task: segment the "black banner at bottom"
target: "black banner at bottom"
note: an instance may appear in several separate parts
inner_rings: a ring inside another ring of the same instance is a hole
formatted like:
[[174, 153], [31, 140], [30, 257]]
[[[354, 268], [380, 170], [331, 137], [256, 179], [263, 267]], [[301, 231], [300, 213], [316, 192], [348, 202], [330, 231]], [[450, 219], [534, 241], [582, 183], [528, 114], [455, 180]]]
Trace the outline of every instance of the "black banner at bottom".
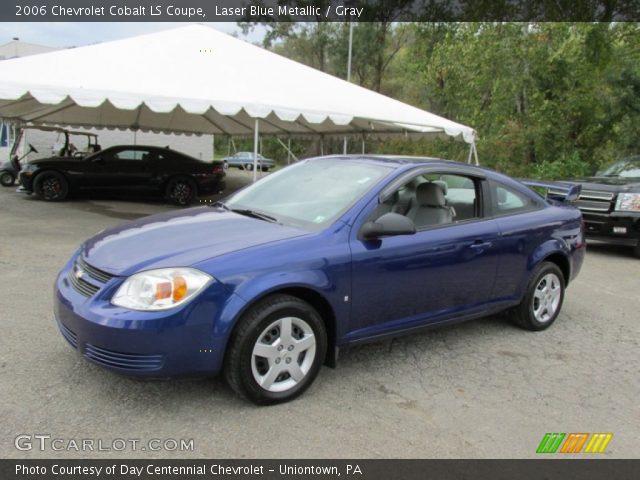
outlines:
[[548, 479], [613, 480], [634, 478], [640, 468], [640, 460], [541, 459], [537, 460], [307, 460], [84, 460], [14, 460], [2, 459], [0, 463], [0, 479], [5, 480], [21, 479], [26, 480], [35, 479], [39, 480], [86, 479], [119, 480], [149, 479], [158, 480], [178, 479], [182, 480], [241, 479], [282, 480], [316, 478], [326, 479], [349, 478], [366, 480], [413, 479], [470, 479], [479, 480]]

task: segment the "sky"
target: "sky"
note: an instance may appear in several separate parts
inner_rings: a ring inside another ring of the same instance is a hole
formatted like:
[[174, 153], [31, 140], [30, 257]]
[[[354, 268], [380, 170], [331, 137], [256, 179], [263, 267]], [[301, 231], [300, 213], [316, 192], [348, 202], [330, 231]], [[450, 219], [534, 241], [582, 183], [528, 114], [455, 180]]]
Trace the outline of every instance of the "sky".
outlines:
[[[0, 22], [0, 44], [6, 43], [16, 37], [25, 42], [60, 48], [85, 45], [139, 35], [177, 27], [189, 24], [185, 22], [161, 22], [157, 23], [149, 22], [103, 22], [99, 23], [85, 22]], [[228, 22], [210, 22], [204, 24], [230, 34], [236, 33], [242, 38], [252, 42], [261, 42], [264, 30], [259, 27], [245, 37], [242, 34], [236, 23]]]

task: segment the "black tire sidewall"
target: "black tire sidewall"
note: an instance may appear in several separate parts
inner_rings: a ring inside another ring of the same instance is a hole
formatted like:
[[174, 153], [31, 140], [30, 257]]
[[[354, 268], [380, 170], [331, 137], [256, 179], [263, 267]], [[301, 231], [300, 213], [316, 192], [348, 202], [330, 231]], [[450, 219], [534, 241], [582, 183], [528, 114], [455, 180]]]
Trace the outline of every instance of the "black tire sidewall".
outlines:
[[[15, 182], [15, 176], [13, 175], [9, 172], [4, 172], [0, 173], [0, 184], [3, 186], [9, 187], [13, 185]], [[10, 179], [10, 181], [9, 181], [5, 179]]]
[[[33, 181], [33, 189], [37, 196], [43, 200], [55, 202], [64, 200], [67, 198], [69, 191], [69, 186], [67, 181], [65, 177], [60, 173], [56, 171], [45, 171], [38, 174]], [[42, 191], [42, 184], [46, 179], [51, 177], [55, 177], [60, 181], [62, 190], [61, 194], [56, 198], [46, 198]]]
[[[523, 302], [520, 307], [521, 311], [520, 313], [524, 320], [525, 327], [531, 330], [538, 331], [546, 329], [554, 323], [562, 309], [565, 293], [565, 281], [563, 273], [558, 266], [550, 262], [543, 262], [536, 270], [528, 286], [527, 293]], [[559, 279], [561, 284], [560, 301], [557, 309], [553, 316], [549, 321], [541, 322], [536, 319], [533, 310], [533, 299], [537, 286], [542, 278], [549, 273], [555, 274]]]
[[[271, 404], [280, 403], [291, 400], [302, 394], [313, 382], [321, 367], [326, 354], [327, 342], [327, 336], [325, 327], [321, 318], [314, 308], [302, 300], [293, 298], [289, 300], [263, 306], [257, 306], [258, 311], [251, 317], [245, 320], [252, 323], [243, 337], [237, 339], [241, 344], [239, 350], [240, 357], [236, 363], [239, 369], [239, 376], [241, 383], [241, 387], [247, 397], [258, 404]], [[313, 365], [305, 377], [298, 385], [284, 392], [270, 392], [261, 388], [254, 379], [251, 365], [253, 348], [259, 336], [270, 323], [285, 316], [291, 316], [300, 318], [309, 324], [313, 331], [316, 338], [316, 351]]]

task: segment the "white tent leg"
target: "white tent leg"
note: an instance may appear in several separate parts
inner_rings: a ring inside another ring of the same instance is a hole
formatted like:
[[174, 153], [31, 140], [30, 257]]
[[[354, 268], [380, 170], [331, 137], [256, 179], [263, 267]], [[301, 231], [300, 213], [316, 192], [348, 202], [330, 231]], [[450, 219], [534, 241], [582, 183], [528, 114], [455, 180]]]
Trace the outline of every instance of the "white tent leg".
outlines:
[[343, 145], [343, 154], [346, 155], [347, 153], [347, 138], [345, 135]]
[[324, 154], [324, 136], [321, 136], [320, 141], [320, 153], [322, 157]]
[[469, 151], [467, 161], [468, 164], [471, 164], [473, 152], [473, 145], [475, 144], [471, 144], [469, 148]]
[[362, 154], [365, 154], [365, 138], [363, 135], [362, 140]]
[[288, 164], [289, 166], [292, 153], [291, 150], [291, 139], [289, 136], [288, 140], [287, 149], [287, 166]]
[[212, 135], [212, 160], [215, 161], [215, 135]]
[[259, 121], [256, 117], [254, 125], [254, 148], [253, 171], [253, 182], [257, 181], [257, 167], [258, 163], [257, 158], [258, 153], [259, 135]]
[[479, 165], [479, 161], [478, 157], [477, 150], [475, 142], [472, 145], [473, 152], [475, 161], [475, 165], [477, 166]]

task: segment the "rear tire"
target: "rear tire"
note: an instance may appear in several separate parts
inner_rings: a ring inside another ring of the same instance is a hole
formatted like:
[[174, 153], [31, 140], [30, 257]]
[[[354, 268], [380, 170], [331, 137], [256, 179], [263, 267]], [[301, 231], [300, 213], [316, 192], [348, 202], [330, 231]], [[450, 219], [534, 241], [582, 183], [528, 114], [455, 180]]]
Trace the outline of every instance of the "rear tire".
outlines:
[[280, 294], [268, 297], [258, 303], [245, 313], [238, 323], [231, 337], [225, 358], [224, 375], [228, 383], [236, 393], [260, 405], [276, 404], [290, 401], [303, 393], [311, 384], [317, 375], [325, 357], [327, 346], [327, 336], [324, 324], [319, 314], [311, 305], [293, 296]]
[[540, 331], [546, 329], [555, 321], [561, 310], [564, 298], [565, 284], [563, 273], [557, 265], [551, 262], [542, 262], [534, 271], [529, 282], [526, 293], [522, 301], [511, 313], [512, 321], [522, 328], [532, 331]]
[[65, 177], [60, 173], [56, 171], [45, 171], [38, 174], [35, 178], [33, 184], [34, 191], [38, 197], [46, 201], [61, 201], [67, 198], [69, 191], [69, 186]]
[[185, 206], [191, 204], [196, 197], [197, 187], [195, 183], [191, 178], [184, 176], [176, 177], [169, 180], [166, 187], [165, 194], [168, 199], [174, 204], [180, 206]]
[[9, 172], [4, 171], [1, 175], [0, 173], [0, 184], [3, 186], [8, 187], [12, 186], [15, 182], [15, 176]]

